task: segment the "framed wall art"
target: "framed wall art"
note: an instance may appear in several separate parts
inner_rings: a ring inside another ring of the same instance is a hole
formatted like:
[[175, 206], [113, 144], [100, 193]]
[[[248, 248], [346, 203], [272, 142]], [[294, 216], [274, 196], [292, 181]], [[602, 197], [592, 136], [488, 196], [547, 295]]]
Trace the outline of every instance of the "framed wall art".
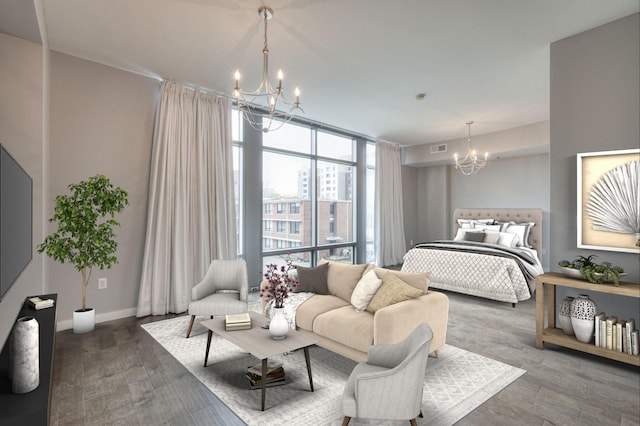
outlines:
[[581, 248], [632, 253], [640, 253], [640, 149], [631, 149], [627, 150], [608, 151], [577, 154], [577, 247]]

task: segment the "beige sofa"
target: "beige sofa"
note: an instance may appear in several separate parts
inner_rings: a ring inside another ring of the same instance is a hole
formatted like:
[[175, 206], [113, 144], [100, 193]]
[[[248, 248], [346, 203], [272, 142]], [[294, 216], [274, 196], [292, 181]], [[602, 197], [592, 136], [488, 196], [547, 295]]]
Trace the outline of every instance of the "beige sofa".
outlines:
[[[367, 351], [370, 345], [398, 343], [410, 334], [420, 323], [425, 322], [432, 328], [433, 336], [430, 351], [437, 357], [438, 351], [445, 343], [448, 318], [448, 297], [442, 293], [428, 290], [429, 274], [421, 273], [411, 274], [380, 268], [376, 268], [372, 265], [348, 265], [340, 263], [329, 262], [327, 277], [328, 294], [315, 294], [299, 306], [295, 315], [296, 328], [300, 332], [316, 339], [319, 346], [358, 362], [367, 361]], [[357, 311], [352, 304], [352, 295], [360, 279], [373, 268], [379, 279], [389, 273], [416, 288], [420, 288], [419, 296], [383, 307], [373, 313], [366, 311]], [[263, 296], [262, 305], [264, 310], [267, 300]], [[262, 289], [268, 283], [263, 280]]]

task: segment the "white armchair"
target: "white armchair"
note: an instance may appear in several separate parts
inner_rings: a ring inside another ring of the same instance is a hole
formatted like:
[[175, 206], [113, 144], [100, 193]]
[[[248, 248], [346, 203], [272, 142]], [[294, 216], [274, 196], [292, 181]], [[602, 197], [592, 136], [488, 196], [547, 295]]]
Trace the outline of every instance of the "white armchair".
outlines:
[[203, 279], [192, 288], [192, 300], [188, 308], [188, 313], [192, 315], [186, 337], [190, 335], [196, 316], [206, 315], [210, 317], [247, 312], [248, 280], [245, 261], [241, 259], [237, 260], [213, 260], [208, 269]]
[[345, 387], [342, 400], [344, 417], [342, 425], [347, 426], [351, 418], [385, 419], [394, 420], [409, 420], [412, 425], [416, 425], [416, 417], [421, 414], [421, 408], [426, 365], [433, 334], [431, 328], [425, 323], [421, 323], [407, 338], [398, 344], [374, 345], [369, 347], [366, 363], [359, 363], [352, 372]]

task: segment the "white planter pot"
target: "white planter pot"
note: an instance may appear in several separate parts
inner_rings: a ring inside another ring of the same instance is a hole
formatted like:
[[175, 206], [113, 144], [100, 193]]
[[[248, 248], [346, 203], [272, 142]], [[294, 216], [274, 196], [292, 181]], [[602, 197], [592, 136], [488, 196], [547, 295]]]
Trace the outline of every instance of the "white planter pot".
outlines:
[[573, 336], [575, 334], [572, 326], [571, 311], [571, 304], [575, 297], [568, 296], [563, 299], [559, 305], [559, 311], [558, 315], [560, 324], [562, 329], [565, 334]]
[[271, 318], [269, 326], [269, 331], [272, 338], [278, 340], [286, 338], [289, 329], [289, 325], [287, 320], [284, 314], [284, 308], [273, 308], [274, 313], [273, 318]]
[[95, 309], [91, 308], [84, 309], [86, 310], [80, 309], [73, 311], [73, 330], [74, 334], [81, 334], [93, 331], [95, 327]]

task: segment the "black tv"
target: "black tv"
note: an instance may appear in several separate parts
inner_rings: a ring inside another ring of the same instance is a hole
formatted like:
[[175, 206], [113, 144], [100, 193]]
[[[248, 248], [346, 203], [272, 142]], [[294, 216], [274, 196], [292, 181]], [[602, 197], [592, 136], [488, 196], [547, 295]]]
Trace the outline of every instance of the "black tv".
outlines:
[[32, 179], [0, 143], [0, 301], [32, 259], [32, 196], [33, 188]]

